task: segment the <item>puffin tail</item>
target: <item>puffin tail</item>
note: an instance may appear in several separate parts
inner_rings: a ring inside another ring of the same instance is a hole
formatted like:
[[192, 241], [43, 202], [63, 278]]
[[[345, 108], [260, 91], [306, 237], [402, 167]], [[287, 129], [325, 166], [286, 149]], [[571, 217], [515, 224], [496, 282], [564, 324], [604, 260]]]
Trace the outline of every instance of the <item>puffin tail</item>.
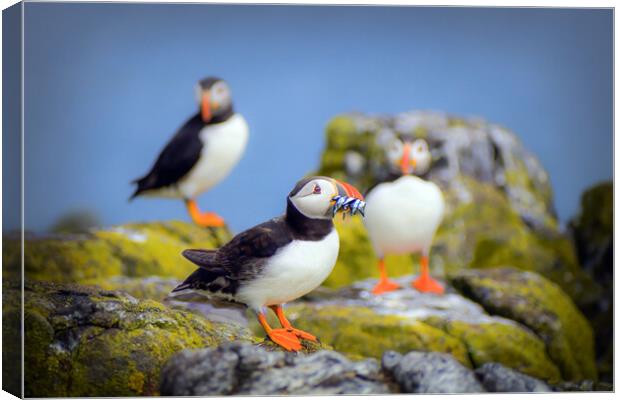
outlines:
[[217, 250], [186, 249], [181, 254], [187, 259], [198, 266], [202, 269], [206, 269], [210, 270], [217, 269], [217, 265], [216, 256]]
[[154, 188], [154, 184], [155, 178], [154, 179], [151, 172], [145, 176], [132, 180], [131, 183], [137, 186], [134, 192], [130, 197], [128, 201], [132, 200], [143, 192]]

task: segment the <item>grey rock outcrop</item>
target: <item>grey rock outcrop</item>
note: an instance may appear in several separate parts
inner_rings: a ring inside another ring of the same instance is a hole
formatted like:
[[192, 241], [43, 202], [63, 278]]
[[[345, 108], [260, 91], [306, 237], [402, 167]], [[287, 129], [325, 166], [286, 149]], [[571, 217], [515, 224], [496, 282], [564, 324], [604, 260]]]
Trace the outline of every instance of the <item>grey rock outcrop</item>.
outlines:
[[166, 365], [162, 371], [161, 394], [179, 396], [202, 395], [250, 395], [301, 394], [371, 394], [390, 393], [389, 388], [377, 362], [371, 359], [358, 362], [352, 362], [342, 355], [332, 351], [322, 351], [306, 356], [289, 353], [273, 352], [245, 343], [231, 342], [217, 348], [194, 351], [183, 351], [174, 356]]
[[487, 391], [492, 392], [548, 392], [553, 391], [547, 384], [540, 380], [521, 373], [498, 363], [487, 363], [475, 371], [478, 378]]
[[382, 361], [382, 366], [386, 372], [390, 374], [398, 384], [402, 392], [409, 393], [476, 393], [485, 392], [484, 388], [478, 381], [474, 372], [465, 367], [448, 354], [431, 352], [411, 352], [403, 356], [393, 351], [389, 351], [384, 354]]

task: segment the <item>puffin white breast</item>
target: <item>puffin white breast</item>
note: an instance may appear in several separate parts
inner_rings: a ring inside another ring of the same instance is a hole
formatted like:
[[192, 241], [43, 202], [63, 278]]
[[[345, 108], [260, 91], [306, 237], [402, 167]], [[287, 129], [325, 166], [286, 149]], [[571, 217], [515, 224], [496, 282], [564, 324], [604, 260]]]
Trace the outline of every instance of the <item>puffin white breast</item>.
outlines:
[[332, 231], [322, 239], [317, 241], [310, 241], [294, 240], [280, 250], [272, 257], [267, 262], [262, 273], [253, 280], [240, 287], [237, 298], [254, 309], [259, 309], [264, 306], [289, 302], [306, 294], [318, 287], [330, 274], [336, 262], [339, 250], [339, 238], [336, 229], [332, 229]]
[[443, 195], [437, 185], [414, 176], [406, 175], [392, 182], [388, 182], [377, 185], [366, 197], [366, 216], [364, 222], [376, 252], [380, 256], [387, 254], [402, 254], [428, 250], [432, 242], [435, 233], [443, 217], [444, 207]]

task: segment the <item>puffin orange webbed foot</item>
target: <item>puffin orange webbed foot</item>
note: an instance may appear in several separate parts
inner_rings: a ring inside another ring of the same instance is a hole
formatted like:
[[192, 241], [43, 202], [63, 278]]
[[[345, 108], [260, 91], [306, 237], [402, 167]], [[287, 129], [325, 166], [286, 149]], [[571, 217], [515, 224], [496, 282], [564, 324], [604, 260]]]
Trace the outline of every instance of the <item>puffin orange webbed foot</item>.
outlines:
[[438, 294], [444, 294], [445, 290], [442, 284], [432, 278], [428, 275], [423, 275], [417, 279], [412, 282], [412, 287], [421, 292], [426, 292]]
[[274, 329], [267, 333], [268, 337], [275, 343], [279, 345], [288, 351], [298, 351], [302, 349], [301, 343], [295, 334], [284, 328]]
[[372, 290], [373, 295], [379, 295], [383, 293], [394, 291], [399, 289], [402, 287], [398, 284], [388, 279], [381, 279], [377, 284]]
[[278, 305], [272, 305], [268, 307], [276, 314], [276, 315], [282, 327], [292, 334], [299, 338], [304, 339], [315, 342], [319, 342], [318, 341], [317, 337], [311, 334], [293, 327], [284, 314], [282, 306]]
[[319, 342], [317, 337], [307, 332], [294, 328], [291, 327], [286, 329], [297, 337], [303, 339], [315, 342]]

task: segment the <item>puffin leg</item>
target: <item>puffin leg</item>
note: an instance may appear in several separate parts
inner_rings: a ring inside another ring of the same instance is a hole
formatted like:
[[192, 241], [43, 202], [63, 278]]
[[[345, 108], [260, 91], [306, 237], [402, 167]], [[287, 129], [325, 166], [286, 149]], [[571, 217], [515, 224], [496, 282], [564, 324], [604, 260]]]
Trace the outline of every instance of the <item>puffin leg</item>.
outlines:
[[412, 287], [416, 289], [421, 292], [428, 292], [438, 294], [443, 294], [445, 290], [444, 289], [443, 285], [431, 277], [429, 273], [429, 259], [428, 255], [422, 255], [420, 263], [421, 263], [421, 271], [420, 275], [417, 279], [412, 282]]
[[257, 317], [259, 322], [265, 330], [269, 338], [275, 343], [279, 345], [288, 351], [296, 351], [301, 350], [302, 346], [299, 340], [293, 333], [286, 329], [274, 329], [270, 327], [266, 320], [265, 314], [261, 311], [262, 312], [257, 312]]
[[378, 295], [387, 292], [393, 291], [399, 289], [400, 285], [388, 279], [388, 278], [383, 257], [378, 259], [378, 267], [380, 274], [379, 281], [372, 291], [373, 294]]
[[304, 331], [294, 328], [284, 315], [283, 309], [281, 305], [273, 305], [269, 306], [276, 315], [282, 327], [288, 331], [292, 333], [297, 337], [311, 341], [318, 342], [318, 339], [313, 335]]
[[205, 227], [223, 227], [225, 223], [224, 219], [219, 216], [215, 213], [211, 212], [201, 212], [195, 200], [193, 199], [186, 199], [185, 201], [188, 212], [193, 222], [200, 226]]

